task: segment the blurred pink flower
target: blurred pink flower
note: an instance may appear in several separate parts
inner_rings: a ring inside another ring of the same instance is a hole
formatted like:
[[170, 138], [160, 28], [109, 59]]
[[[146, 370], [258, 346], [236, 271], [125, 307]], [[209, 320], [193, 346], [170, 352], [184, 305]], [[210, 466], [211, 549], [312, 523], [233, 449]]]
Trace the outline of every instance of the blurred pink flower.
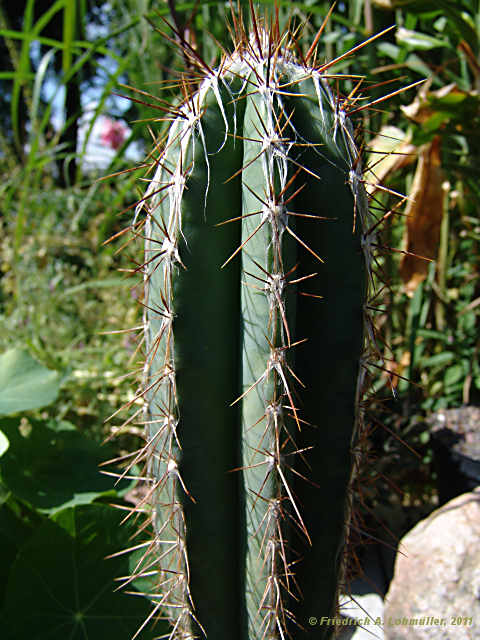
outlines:
[[127, 131], [127, 127], [120, 122], [105, 117], [103, 120], [103, 126], [100, 137], [103, 145], [108, 146], [113, 149], [118, 149], [122, 144], [126, 137]]

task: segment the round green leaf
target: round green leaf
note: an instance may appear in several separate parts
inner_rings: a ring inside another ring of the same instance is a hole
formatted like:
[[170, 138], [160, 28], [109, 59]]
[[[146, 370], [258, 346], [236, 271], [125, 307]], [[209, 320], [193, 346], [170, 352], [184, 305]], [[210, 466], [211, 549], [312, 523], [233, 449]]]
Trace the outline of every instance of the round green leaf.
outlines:
[[[2, 621], [2, 640], [104, 640], [109, 637], [118, 640], [130, 640], [151, 611], [151, 604], [145, 597], [116, 591], [115, 578], [128, 575], [128, 556], [124, 555], [109, 559], [105, 557], [132, 545], [130, 539], [135, 527], [129, 522], [121, 524], [124, 514], [104, 505], [89, 505], [60, 511], [52, 520], [47, 520], [21, 548], [11, 570], [6, 592], [4, 609], [0, 614]], [[167, 631], [160, 623], [153, 628], [151, 624], [141, 631], [141, 640], [149, 640], [162, 635]], [[129, 591], [135, 591], [130, 585]]]
[[37, 514], [23, 514], [17, 513], [7, 505], [3, 504], [0, 508], [0, 607], [2, 606], [7, 582], [11, 567], [14, 562], [19, 549], [33, 532], [41, 519]]
[[0, 355], [0, 415], [6, 415], [42, 407], [54, 402], [58, 394], [60, 383], [60, 374], [56, 371], [49, 370], [32, 358], [27, 351], [14, 348]]
[[52, 513], [70, 506], [90, 503], [99, 497], [108, 493], [113, 494], [129, 486], [129, 481], [123, 481], [116, 486], [113, 478], [100, 473], [99, 465], [113, 455], [108, 449], [87, 438], [68, 422], [58, 422], [53, 424], [53, 428], [45, 422], [34, 420], [22, 424], [18, 419], [9, 418], [2, 421], [2, 428], [10, 442], [10, 446], [1, 459], [1, 469], [3, 482], [16, 496], [42, 511]]

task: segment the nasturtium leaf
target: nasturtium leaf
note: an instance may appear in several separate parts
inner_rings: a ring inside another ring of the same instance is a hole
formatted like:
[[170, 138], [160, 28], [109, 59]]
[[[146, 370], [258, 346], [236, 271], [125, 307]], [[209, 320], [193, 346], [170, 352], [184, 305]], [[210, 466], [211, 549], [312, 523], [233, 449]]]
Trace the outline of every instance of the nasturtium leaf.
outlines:
[[6, 586], [11, 566], [13, 565], [20, 546], [25, 542], [34, 530], [34, 526], [43, 518], [34, 514], [32, 519], [30, 514], [26, 515], [14, 512], [7, 504], [0, 505], [0, 608], [4, 599]]
[[60, 385], [60, 372], [48, 369], [32, 358], [28, 352], [21, 349], [15, 348], [7, 351], [0, 355], [0, 415], [7, 415], [38, 408], [51, 404], [57, 397]]
[[[47, 520], [21, 548], [11, 569], [6, 591], [4, 609], [0, 613], [2, 621], [2, 640], [104, 640], [109, 637], [118, 640], [130, 640], [152, 610], [150, 601], [140, 595], [128, 595], [120, 591], [114, 591], [118, 586], [114, 579], [128, 574], [128, 555], [121, 555], [107, 560], [106, 557], [130, 546], [135, 524], [128, 522], [121, 524], [124, 514], [106, 505], [86, 505], [64, 510]], [[153, 629], [151, 624], [141, 631], [141, 640], [151, 640], [168, 632], [160, 622]], [[128, 591], [136, 591], [130, 584]]]
[[30, 419], [27, 423], [16, 418], [4, 418], [0, 424], [11, 445], [0, 460], [0, 466], [3, 482], [17, 498], [27, 502], [40, 511], [51, 513], [70, 506], [90, 503], [102, 496], [109, 494], [113, 496], [131, 486], [128, 481], [119, 482], [116, 486], [113, 477], [100, 474], [99, 465], [112, 456], [112, 452], [106, 447], [101, 446], [81, 433], [70, 423], [63, 421], [50, 424], [44, 421]]

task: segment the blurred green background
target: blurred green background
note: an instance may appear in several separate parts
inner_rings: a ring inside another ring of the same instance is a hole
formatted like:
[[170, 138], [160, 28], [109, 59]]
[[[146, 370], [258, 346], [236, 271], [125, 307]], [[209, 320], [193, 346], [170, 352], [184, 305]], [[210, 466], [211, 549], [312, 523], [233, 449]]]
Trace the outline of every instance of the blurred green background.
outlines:
[[[220, 61], [220, 45], [229, 49], [229, 2], [179, 2], [156, 0], [2, 0], [0, 7], [0, 553], [0, 612], [2, 639], [131, 638], [151, 610], [147, 599], [113, 591], [117, 579], [130, 573], [128, 556], [104, 557], [145, 540], [134, 517], [118, 527], [125, 514], [109, 505], [134, 506], [140, 498], [135, 489], [135, 467], [121, 483], [97, 470], [104, 461], [134, 452], [141, 446], [142, 427], [128, 418], [142, 407], [136, 395], [142, 364], [142, 348], [137, 336], [142, 320], [140, 266], [143, 246], [124, 231], [133, 218], [133, 208], [145, 187], [144, 159], [165, 129], [163, 106], [177, 101], [179, 72], [198, 73], [172, 42], [177, 37], [165, 20], [210, 64]], [[366, 76], [351, 115], [363, 147], [373, 214], [384, 217], [379, 243], [377, 270], [386, 285], [375, 309], [383, 358], [373, 368], [369, 457], [376, 462], [365, 470], [364, 516], [367, 527], [371, 513], [431, 512], [438, 500], [430, 434], [424, 419], [437, 409], [479, 404], [480, 392], [479, 339], [480, 143], [480, 2], [472, 0], [399, 1], [356, 0], [337, 3], [318, 48], [317, 62], [335, 58], [391, 24], [395, 28], [330, 69], [339, 74]], [[278, 2], [281, 23], [299, 31], [299, 46], [307, 52], [331, 4], [309, 0], [302, 2]], [[356, 89], [356, 78], [332, 81], [344, 97]], [[166, 632], [161, 624], [141, 630], [142, 639]], [[390, 93], [395, 95], [364, 110], [357, 108]], [[424, 78], [428, 82], [400, 93], [396, 91]], [[248, 24], [248, 2], [238, 4]], [[429, 261], [405, 255], [404, 251], [425, 256]], [[273, 3], [256, 3], [261, 13]]]

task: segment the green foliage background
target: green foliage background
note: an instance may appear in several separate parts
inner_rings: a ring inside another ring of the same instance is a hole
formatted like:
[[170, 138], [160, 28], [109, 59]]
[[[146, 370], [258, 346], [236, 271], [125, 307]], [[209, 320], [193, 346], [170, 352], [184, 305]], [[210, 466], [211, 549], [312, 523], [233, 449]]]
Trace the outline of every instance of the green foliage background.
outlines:
[[[107, 505], [132, 500], [133, 479], [114, 486], [113, 477], [97, 475], [98, 463], [138, 449], [141, 426], [124, 420], [141, 405], [135, 400], [141, 356], [132, 332], [118, 332], [141, 325], [137, 269], [143, 249], [120, 233], [131, 222], [133, 206], [142, 193], [144, 168], [133, 171], [125, 149], [133, 139], [151, 146], [150, 130], [157, 136], [166, 128], [156, 104], [178, 100], [177, 72], [186, 65], [173, 44], [152, 25], [175, 37], [161, 19], [165, 18], [188, 36], [208, 63], [219, 61], [219, 43], [228, 49], [230, 38], [225, 26], [231, 11], [227, 2], [180, 2], [113, 0], [107, 4], [85, 0], [27, 1], [0, 5], [0, 168], [2, 175], [0, 186], [0, 504], [0, 595], [2, 638], [98, 638], [113, 634], [120, 640], [130, 638], [149, 612], [148, 601], [113, 592], [113, 578], [129, 574], [126, 556], [103, 561], [104, 557], [132, 544], [133, 522], [118, 526], [122, 514]], [[478, 402], [480, 394], [479, 338], [480, 138], [480, 3], [474, 0], [448, 1], [358, 0], [338, 3], [320, 43], [319, 59], [334, 59], [383, 28], [396, 25], [387, 35], [335, 65], [336, 73], [366, 76], [370, 101], [427, 77], [432, 92], [454, 84], [464, 97], [458, 101], [429, 96], [429, 120], [416, 125], [400, 109], [413, 101], [419, 88], [408, 90], [354, 116], [354, 122], [363, 124], [367, 158], [370, 142], [383, 125], [397, 126], [417, 149], [440, 135], [442, 166], [447, 187], [439, 253], [425, 280], [410, 298], [399, 275], [400, 252], [388, 252], [378, 260], [389, 284], [378, 318], [390, 368], [411, 381], [396, 380], [393, 394], [388, 377], [380, 371], [375, 383], [377, 420], [386, 424], [372, 433], [372, 454], [378, 461], [365, 495], [372, 509], [406, 510], [416, 505], [427, 511], [435, 505], [436, 489], [426, 415], [440, 408]], [[75, 149], [76, 124], [86, 106], [80, 98], [95, 89], [97, 100], [87, 138], [101, 114], [128, 119], [131, 132], [103, 174], [117, 174], [109, 180], [81, 168], [87, 145]], [[301, 42], [308, 49], [329, 8], [329, 3], [312, 1], [278, 2], [282, 24], [291, 16], [291, 29], [302, 26]], [[381, 243], [402, 250], [406, 221], [400, 214], [385, 225]], [[416, 164], [409, 164], [385, 178], [389, 190], [409, 194]], [[54, 98], [45, 91], [53, 83], [56, 92], [65, 91], [62, 126], [53, 126]], [[397, 200], [387, 191], [377, 192], [378, 206], [389, 210]], [[113, 93], [129, 94], [134, 100], [123, 114]], [[352, 78], [339, 83], [339, 91], [347, 96], [357, 82]], [[130, 410], [105, 423], [106, 418], [131, 402]], [[117, 435], [109, 450], [100, 443], [113, 434]], [[379, 473], [389, 476], [391, 483], [379, 481]], [[119, 84], [128, 85], [151, 95], [137, 93]], [[247, 3], [240, 4], [248, 23]], [[256, 3], [271, 10], [273, 2]], [[154, 637], [145, 629], [141, 638]]]

